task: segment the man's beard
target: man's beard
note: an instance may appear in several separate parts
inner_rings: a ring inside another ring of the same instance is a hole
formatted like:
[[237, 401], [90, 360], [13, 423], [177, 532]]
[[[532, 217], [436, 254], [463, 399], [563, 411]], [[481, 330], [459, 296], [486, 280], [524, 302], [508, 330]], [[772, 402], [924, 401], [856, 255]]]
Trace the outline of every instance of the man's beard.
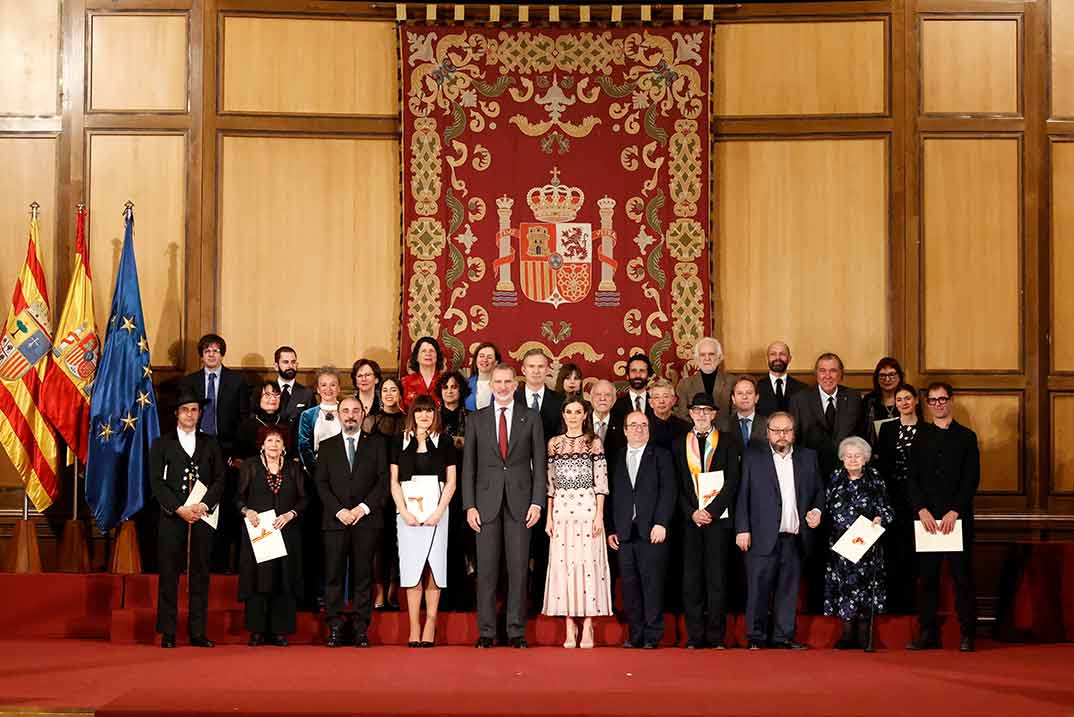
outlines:
[[769, 368], [771, 372], [775, 373], [780, 374], [784, 373], [787, 369], [787, 363], [783, 361], [779, 360], [774, 360], [769, 362]]
[[632, 378], [628, 380], [629, 385], [635, 392], [639, 392], [643, 391], [648, 383], [648, 378]]
[[292, 380], [296, 378], [297, 373], [296, 369], [293, 368], [285, 370], [278, 370], [278, 375], [285, 380]]

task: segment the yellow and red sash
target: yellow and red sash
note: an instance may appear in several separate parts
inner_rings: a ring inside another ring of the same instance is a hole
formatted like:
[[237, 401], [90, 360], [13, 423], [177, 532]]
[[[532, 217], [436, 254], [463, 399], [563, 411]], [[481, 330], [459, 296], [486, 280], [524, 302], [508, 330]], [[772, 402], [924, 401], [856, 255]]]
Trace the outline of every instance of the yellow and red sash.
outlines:
[[[703, 472], [707, 471], [711, 464], [719, 439], [719, 432], [714, 427], [707, 438], [704, 459], [701, 458], [699, 443], [696, 433], [692, 431], [688, 432], [685, 438], [686, 442], [686, 454], [688, 466], [693, 480], [696, 495], [701, 499], [698, 475]], [[703, 502], [707, 504], [714, 497], [715, 493]]]

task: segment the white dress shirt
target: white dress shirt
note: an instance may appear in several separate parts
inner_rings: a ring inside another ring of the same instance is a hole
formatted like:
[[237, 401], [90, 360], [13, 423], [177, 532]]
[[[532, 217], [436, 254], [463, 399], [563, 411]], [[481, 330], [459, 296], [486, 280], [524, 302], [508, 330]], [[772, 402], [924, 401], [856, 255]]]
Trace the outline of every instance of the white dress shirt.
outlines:
[[777, 391], [776, 380], [782, 380], [782, 385], [785, 396], [786, 394], [788, 379], [787, 374], [779, 375], [769, 372], [768, 376], [774, 395]]
[[293, 394], [294, 390], [295, 379], [289, 379], [291, 380], [284, 379], [278, 376], [277, 379], [277, 384], [282, 394], [284, 387], [287, 387], [289, 391]]
[[[629, 477], [632, 489], [636, 489], [637, 476], [643, 454], [647, 444], [643, 444], [638, 447], [628, 446], [626, 457]], [[636, 506], [636, 501], [633, 501], [632, 510], [632, 519], [636, 519], [637, 515]]]
[[607, 429], [610, 422], [610, 413], [601, 418], [594, 413], [593, 415], [594, 433], [603, 440], [602, 432], [606, 436]]
[[489, 405], [492, 400], [491, 383], [490, 379], [484, 379], [478, 378], [476, 382], [476, 391], [475, 404], [477, 409], [483, 408]]
[[529, 386], [526, 386], [525, 392], [526, 398], [526, 406], [532, 409], [533, 403], [533, 397], [536, 395], [538, 399], [538, 410], [543, 407], [545, 390], [544, 385], [537, 391], [532, 390]]
[[782, 455], [773, 450], [772, 454], [781, 495], [781, 513], [779, 533], [798, 534], [800, 528], [794, 479], [793, 458], [793, 447], [787, 451], [786, 455]]
[[187, 432], [178, 427], [177, 429], [178, 440], [179, 440], [181, 446], [188, 456], [192, 457], [194, 453], [196, 445], [196, 432]]
[[828, 394], [818, 385], [818, 389], [821, 399], [821, 403], [822, 411], [827, 409], [828, 403], [829, 398], [835, 398], [837, 404], [838, 386], [832, 394]]

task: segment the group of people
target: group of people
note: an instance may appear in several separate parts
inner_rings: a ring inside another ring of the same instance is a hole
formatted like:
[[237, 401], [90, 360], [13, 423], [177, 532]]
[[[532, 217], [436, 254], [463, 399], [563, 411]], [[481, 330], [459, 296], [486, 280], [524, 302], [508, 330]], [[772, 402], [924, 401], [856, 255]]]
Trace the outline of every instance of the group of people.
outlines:
[[[302, 603], [325, 608], [329, 646], [366, 646], [373, 608], [391, 608], [401, 586], [405, 591], [412, 647], [434, 647], [443, 589], [456, 609], [477, 608], [478, 648], [492, 648], [500, 639], [524, 649], [526, 621], [533, 612], [564, 618], [566, 648], [594, 646], [594, 620], [613, 615], [613, 585], [619, 581], [628, 648], [655, 649], [663, 640], [665, 608], [684, 613], [687, 649], [724, 648], [730, 573], [744, 566], [748, 648], [804, 649], [794, 636], [801, 586], [811, 611], [838, 617], [844, 626], [838, 649], [871, 646], [871, 616], [887, 611], [918, 612], [921, 630], [908, 649], [938, 648], [937, 603], [941, 562], [948, 561], [954, 581], [962, 650], [973, 650], [976, 617], [972, 566], [973, 500], [980, 477], [976, 434], [952, 419], [954, 389], [947, 383], [931, 383], [923, 393], [932, 421], [925, 422], [918, 393], [893, 357], [878, 362], [868, 395], [842, 385], [843, 365], [837, 354], [824, 353], [814, 361], [814, 387], [790, 376], [791, 350], [781, 341], [767, 347], [768, 374], [757, 379], [725, 373], [721, 343], [707, 336], [695, 344], [695, 372], [677, 383], [654, 375], [647, 355], [630, 356], [621, 393], [610, 380], [587, 378], [578, 364], [563, 365], [550, 388], [550, 359], [538, 348], [524, 353], [520, 379], [491, 342], [473, 347], [468, 375], [446, 370], [441, 346], [429, 336], [415, 342], [404, 377], [384, 376], [375, 360], [358, 359], [350, 372], [354, 391], [343, 394], [337, 370], [318, 370], [315, 388], [297, 384], [298, 352], [283, 345], [274, 354], [277, 379], [261, 384], [255, 410], [242, 374], [222, 366], [227, 343], [214, 333], [198, 341], [203, 368], [181, 380], [175, 407], [177, 431], [161, 436], [151, 448], [151, 487], [160, 506], [158, 630], [164, 647], [175, 647], [178, 577], [190, 555], [190, 643], [209, 648], [205, 625], [210, 568], [232, 570], [235, 556], [251, 645], [286, 645]], [[829, 548], [862, 516], [886, 529], [883, 538], [855, 564]], [[962, 551], [916, 553], [915, 521], [927, 532], [950, 534], [961, 521]], [[247, 530], [280, 530], [287, 556], [257, 563]], [[429, 506], [414, 491], [419, 483], [432, 490]], [[349, 594], [354, 616], [349, 625], [343, 609]], [[496, 612], [502, 594], [504, 621]]]

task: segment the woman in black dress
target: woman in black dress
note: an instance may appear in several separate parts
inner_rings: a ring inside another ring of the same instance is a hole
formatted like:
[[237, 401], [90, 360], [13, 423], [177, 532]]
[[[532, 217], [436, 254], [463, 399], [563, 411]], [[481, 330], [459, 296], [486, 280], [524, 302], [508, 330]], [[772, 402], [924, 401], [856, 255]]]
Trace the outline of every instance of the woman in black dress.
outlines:
[[[476, 590], [476, 535], [466, 522], [465, 512], [462, 508], [461, 490], [456, 490], [452, 498], [449, 513], [447, 567], [449, 586], [441, 598], [441, 609], [456, 611], [471, 611], [475, 608]], [[440, 415], [443, 434], [451, 439], [460, 456], [465, 440], [466, 420], [468, 413], [465, 407], [470, 393], [469, 384], [459, 371], [453, 371], [442, 375], [436, 391], [440, 401]]]
[[[281, 396], [280, 388], [275, 381], [266, 381], [261, 384], [258, 398], [259, 402], [257, 409], [240, 423], [237, 437], [239, 458], [243, 460], [257, 456], [260, 450], [260, 446], [257, 441], [259, 432], [265, 427], [279, 425], [284, 426], [283, 419], [279, 411]], [[291, 448], [288, 441], [290, 432], [285, 433], [285, 445]]]
[[297, 602], [303, 591], [301, 530], [297, 519], [307, 505], [300, 468], [296, 462], [285, 459], [285, 431], [278, 426], [265, 426], [260, 434], [261, 456], [245, 460], [240, 470], [237, 501], [239, 511], [249, 526], [260, 527], [260, 514], [273, 509], [276, 515], [271, 527], [282, 532], [288, 555], [257, 564], [249, 538], [241, 540], [238, 598], [246, 603], [245, 620], [247, 628], [251, 633], [248, 645], [257, 646], [268, 640], [273, 646], [287, 646], [287, 635], [295, 631]]
[[884, 357], [878, 361], [873, 373], [873, 390], [863, 397], [863, 408], [867, 421], [865, 438], [874, 449], [877, 445], [878, 437], [877, 421], [884, 421], [892, 419], [898, 416], [894, 398], [895, 390], [905, 379], [905, 374], [898, 361], [892, 357]]
[[[376, 553], [374, 563], [374, 610], [399, 610], [399, 603], [397, 593], [399, 569], [398, 563], [396, 527], [393, 520], [383, 520], [381, 541]], [[380, 410], [372, 424], [372, 433], [386, 442], [389, 458], [395, 438], [403, 433], [406, 417], [401, 408], [403, 392], [400, 380], [390, 377], [384, 377], [379, 386]], [[383, 507], [388, 508], [390, 501]]]

